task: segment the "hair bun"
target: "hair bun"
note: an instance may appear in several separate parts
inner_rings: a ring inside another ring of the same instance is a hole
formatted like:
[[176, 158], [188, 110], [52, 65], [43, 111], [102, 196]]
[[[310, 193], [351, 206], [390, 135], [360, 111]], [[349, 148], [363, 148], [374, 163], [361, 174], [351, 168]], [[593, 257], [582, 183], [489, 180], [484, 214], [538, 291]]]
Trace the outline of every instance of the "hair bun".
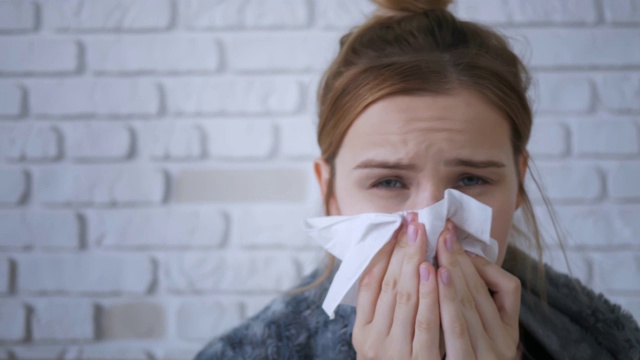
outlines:
[[389, 10], [393, 12], [420, 13], [430, 10], [439, 9], [446, 9], [453, 0], [373, 0], [373, 2], [377, 4], [381, 10]]

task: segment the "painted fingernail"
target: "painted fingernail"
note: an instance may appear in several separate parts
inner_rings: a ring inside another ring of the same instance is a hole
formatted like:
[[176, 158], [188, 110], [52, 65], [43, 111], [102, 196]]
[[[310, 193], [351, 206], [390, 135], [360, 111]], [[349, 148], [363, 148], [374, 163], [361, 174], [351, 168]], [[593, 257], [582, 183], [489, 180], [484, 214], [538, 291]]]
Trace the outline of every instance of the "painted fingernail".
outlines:
[[408, 242], [411, 244], [415, 243], [417, 239], [417, 223], [415, 222], [413, 222], [409, 224], [408, 231]]
[[430, 277], [430, 273], [428, 268], [426, 264], [421, 264], [419, 267], [420, 279], [421, 281], [426, 282], [428, 281]]
[[441, 268], [440, 274], [441, 280], [443, 284], [448, 285], [450, 282], [450, 278], [448, 272], [445, 268]]
[[466, 255], [468, 255], [470, 257], [477, 257], [478, 255], [474, 253], [467, 250], [465, 250]]
[[453, 234], [454, 233], [449, 230], [448, 230], [446, 235], [445, 244], [448, 251], [451, 252], [453, 251], [454, 242], [455, 238]]

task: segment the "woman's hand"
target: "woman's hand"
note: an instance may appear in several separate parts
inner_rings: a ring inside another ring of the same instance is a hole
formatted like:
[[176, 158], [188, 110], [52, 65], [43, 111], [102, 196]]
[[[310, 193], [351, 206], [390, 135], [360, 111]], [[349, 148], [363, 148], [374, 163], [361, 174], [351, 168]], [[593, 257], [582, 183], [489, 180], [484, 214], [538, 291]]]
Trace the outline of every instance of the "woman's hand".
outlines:
[[440, 312], [438, 304], [438, 294], [436, 273], [433, 266], [424, 261], [427, 248], [426, 232], [423, 224], [417, 222], [417, 214], [410, 213], [392, 240], [383, 247], [374, 258], [360, 281], [355, 322], [352, 341], [359, 359], [440, 359]]
[[[439, 266], [438, 273], [439, 307], [447, 358], [452, 359], [516, 359], [518, 355], [519, 332], [518, 325], [521, 287], [519, 279], [482, 257], [465, 252], [456, 238], [453, 223], [449, 222], [438, 241], [437, 256]], [[489, 291], [493, 291], [493, 297]]]

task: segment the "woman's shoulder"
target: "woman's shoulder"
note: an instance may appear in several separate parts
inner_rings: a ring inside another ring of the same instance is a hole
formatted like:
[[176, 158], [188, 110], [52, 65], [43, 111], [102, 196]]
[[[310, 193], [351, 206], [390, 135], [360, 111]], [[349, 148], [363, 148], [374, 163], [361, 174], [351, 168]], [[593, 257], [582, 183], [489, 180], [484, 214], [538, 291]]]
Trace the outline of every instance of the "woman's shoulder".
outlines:
[[618, 305], [613, 303], [603, 295], [585, 286], [578, 280], [566, 274], [558, 272], [546, 264], [542, 271], [537, 271], [537, 262], [517, 250], [509, 249], [511, 259], [505, 268], [520, 278], [523, 284], [520, 323], [536, 345], [542, 347], [549, 353], [557, 357], [570, 355], [577, 358], [592, 359], [640, 359], [640, 329], [633, 316]]
[[[227, 333], [213, 340], [197, 355], [196, 360], [205, 360], [225, 358], [262, 359], [301, 359], [312, 358], [317, 359], [356, 358], [351, 345], [351, 337], [354, 313], [353, 308], [341, 307], [337, 309], [335, 318], [330, 320], [321, 307], [328, 285], [328, 280], [307, 290], [279, 296], [258, 313]], [[298, 287], [302, 287], [311, 283], [320, 276], [322, 270], [318, 268], [302, 280]]]

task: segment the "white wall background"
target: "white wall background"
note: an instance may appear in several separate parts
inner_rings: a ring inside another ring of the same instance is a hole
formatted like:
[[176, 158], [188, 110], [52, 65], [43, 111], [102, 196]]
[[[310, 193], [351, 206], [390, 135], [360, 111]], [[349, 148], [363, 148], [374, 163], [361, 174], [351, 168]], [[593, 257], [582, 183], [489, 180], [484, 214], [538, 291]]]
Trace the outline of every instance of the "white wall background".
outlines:
[[[207, 341], [259, 310], [268, 300], [315, 266], [319, 251], [301, 232], [301, 219], [322, 212], [310, 161], [318, 154], [314, 133], [315, 89], [320, 74], [336, 50], [338, 37], [373, 7], [363, 0], [161, 0], [25, 1], [0, 1], [0, 359], [93, 358], [166, 359], [192, 357]], [[536, 77], [535, 106], [537, 113], [532, 150], [564, 226], [572, 236], [566, 243], [575, 274], [640, 317], [640, 1], [634, 0], [566, 0], [562, 1], [458, 0], [458, 15], [500, 26], [526, 56]]]

